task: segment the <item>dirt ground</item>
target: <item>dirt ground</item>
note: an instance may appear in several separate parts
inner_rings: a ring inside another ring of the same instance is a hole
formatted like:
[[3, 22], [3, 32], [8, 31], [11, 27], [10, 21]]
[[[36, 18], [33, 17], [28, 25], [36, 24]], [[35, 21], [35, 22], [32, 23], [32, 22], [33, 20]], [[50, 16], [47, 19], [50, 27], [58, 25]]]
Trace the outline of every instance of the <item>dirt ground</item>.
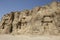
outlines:
[[0, 40], [60, 40], [60, 36], [33, 36], [21, 35], [0, 35]]

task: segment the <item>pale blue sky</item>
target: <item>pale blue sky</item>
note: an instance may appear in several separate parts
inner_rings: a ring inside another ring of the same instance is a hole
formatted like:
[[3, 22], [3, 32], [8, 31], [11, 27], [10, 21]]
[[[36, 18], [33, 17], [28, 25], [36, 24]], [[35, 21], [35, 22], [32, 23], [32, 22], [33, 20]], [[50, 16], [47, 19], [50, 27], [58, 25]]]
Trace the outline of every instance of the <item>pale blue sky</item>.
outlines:
[[[31, 9], [37, 6], [40, 6], [51, 3], [53, 1], [51, 0], [0, 0], [0, 19], [4, 14], [9, 13], [12, 11], [20, 11], [24, 9]], [[57, 0], [59, 1], [60, 1], [60, 0]]]

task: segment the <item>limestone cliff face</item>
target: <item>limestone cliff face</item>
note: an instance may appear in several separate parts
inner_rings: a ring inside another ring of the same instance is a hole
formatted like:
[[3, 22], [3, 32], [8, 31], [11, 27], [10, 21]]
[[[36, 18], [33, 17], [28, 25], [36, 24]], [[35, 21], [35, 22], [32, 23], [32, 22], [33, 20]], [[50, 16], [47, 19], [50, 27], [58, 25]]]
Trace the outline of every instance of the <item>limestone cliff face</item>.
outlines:
[[8, 14], [5, 14], [2, 18], [1, 22], [0, 23], [0, 33], [3, 34], [33, 34], [34, 36], [34, 34], [38, 35], [42, 35], [46, 34], [51, 35], [59, 35], [60, 33], [60, 3], [58, 2], [54, 2], [49, 5], [44, 6], [40, 7], [33, 8], [32, 10], [25, 10], [18, 12], [12, 12]]

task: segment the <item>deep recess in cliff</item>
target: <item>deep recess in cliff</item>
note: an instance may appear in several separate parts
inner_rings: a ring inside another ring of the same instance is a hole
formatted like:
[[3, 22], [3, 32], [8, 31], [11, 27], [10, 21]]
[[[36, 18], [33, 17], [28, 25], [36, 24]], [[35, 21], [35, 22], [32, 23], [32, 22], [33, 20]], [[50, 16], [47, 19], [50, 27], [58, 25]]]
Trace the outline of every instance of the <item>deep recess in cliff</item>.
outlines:
[[0, 34], [25, 34], [38, 35], [45, 35], [43, 34], [52, 35], [60, 35], [60, 2], [53, 2], [49, 5], [47, 5], [40, 7], [33, 8], [32, 10], [25, 10], [17, 12], [12, 12], [8, 14], [5, 14], [2, 18], [0, 24]]

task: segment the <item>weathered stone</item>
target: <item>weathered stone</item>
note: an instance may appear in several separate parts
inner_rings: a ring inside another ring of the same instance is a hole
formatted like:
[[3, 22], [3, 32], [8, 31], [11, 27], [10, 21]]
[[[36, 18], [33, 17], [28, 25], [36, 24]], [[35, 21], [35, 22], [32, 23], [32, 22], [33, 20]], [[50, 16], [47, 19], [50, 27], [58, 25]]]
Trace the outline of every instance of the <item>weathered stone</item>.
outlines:
[[32, 10], [25, 10], [18, 12], [12, 12], [3, 16], [1, 21], [0, 22], [0, 33], [3, 34], [1, 33], [6, 34], [12, 34], [10, 33], [15, 34], [30, 34], [35, 35], [33, 34], [38, 35], [60, 35], [60, 3], [58, 2], [54, 2], [49, 5], [44, 6], [40, 7], [33, 8]]

